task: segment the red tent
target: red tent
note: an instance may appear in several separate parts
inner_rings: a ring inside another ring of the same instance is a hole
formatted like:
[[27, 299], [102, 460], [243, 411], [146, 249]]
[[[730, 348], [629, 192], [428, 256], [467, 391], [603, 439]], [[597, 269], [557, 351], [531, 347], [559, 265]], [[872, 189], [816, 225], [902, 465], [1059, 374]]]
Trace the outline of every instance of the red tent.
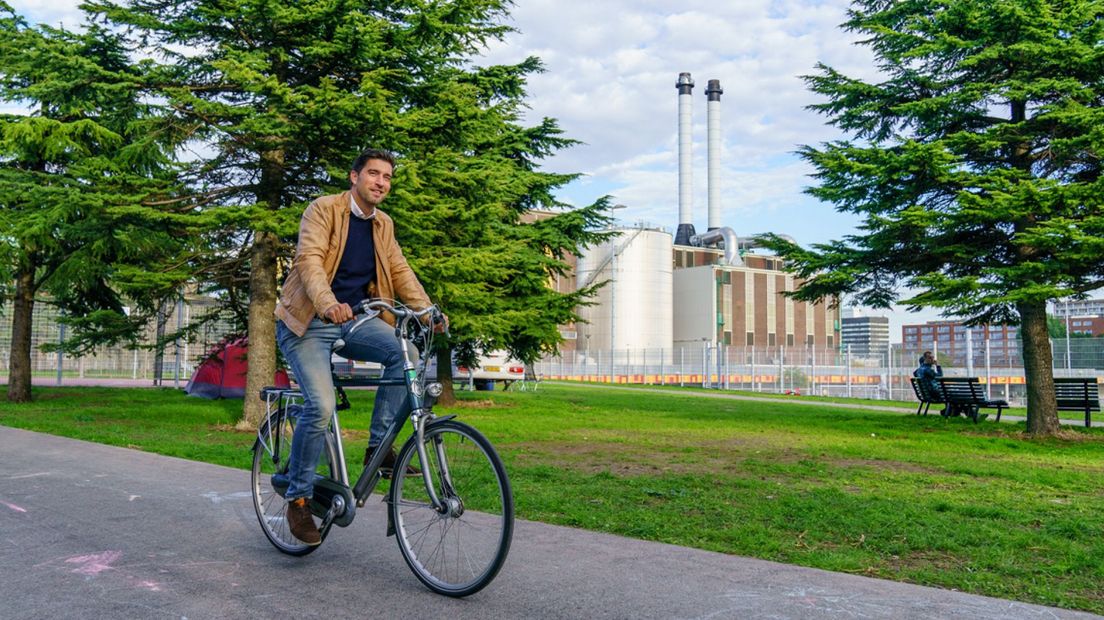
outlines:
[[[188, 395], [212, 399], [225, 398], [243, 398], [246, 384], [247, 360], [247, 338], [243, 336], [224, 339], [209, 352], [196, 369], [184, 390]], [[285, 388], [290, 386], [288, 374], [285, 370], [279, 370], [275, 373], [273, 385]]]

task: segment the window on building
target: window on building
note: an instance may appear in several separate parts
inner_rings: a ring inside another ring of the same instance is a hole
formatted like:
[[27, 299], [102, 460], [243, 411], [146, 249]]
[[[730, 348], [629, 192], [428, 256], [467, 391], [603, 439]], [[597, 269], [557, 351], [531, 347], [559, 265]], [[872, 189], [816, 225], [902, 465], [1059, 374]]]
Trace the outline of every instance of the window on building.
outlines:
[[768, 335], [768, 346], [775, 346], [776, 344], [776, 334], [772, 333], [771, 333], [769, 334]]
[[751, 346], [755, 345], [755, 336], [753, 332], [746, 332], [746, 345]]

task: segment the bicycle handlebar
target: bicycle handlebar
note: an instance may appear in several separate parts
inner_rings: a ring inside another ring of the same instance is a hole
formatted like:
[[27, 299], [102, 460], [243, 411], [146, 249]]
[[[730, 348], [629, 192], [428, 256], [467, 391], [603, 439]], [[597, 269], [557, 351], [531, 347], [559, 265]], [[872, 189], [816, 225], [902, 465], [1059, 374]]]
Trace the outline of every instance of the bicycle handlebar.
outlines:
[[[364, 300], [353, 306], [354, 322], [349, 331], [354, 331], [367, 321], [378, 316], [383, 311], [391, 312], [396, 318], [396, 329], [401, 330], [409, 323], [410, 319], [418, 319], [419, 327], [422, 327], [421, 318], [430, 316], [430, 326], [444, 324], [444, 315], [435, 304], [429, 306], [421, 310], [417, 310], [404, 306], [397, 306], [380, 299], [374, 300]], [[343, 348], [345, 343], [340, 337], [333, 345], [332, 351], [336, 352]]]
[[353, 308], [354, 314], [365, 314], [373, 316], [381, 311], [391, 312], [400, 322], [414, 318], [420, 319], [428, 314], [433, 324], [443, 321], [443, 314], [435, 304], [429, 306], [421, 310], [415, 310], [409, 307], [398, 307], [382, 300], [377, 299], [373, 300], [363, 300]]

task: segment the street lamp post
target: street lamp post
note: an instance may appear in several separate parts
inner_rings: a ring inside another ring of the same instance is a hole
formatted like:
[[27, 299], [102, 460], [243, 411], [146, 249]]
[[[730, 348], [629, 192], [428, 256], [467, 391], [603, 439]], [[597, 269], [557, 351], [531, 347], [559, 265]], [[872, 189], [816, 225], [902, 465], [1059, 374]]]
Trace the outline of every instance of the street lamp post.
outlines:
[[[611, 297], [610, 310], [610, 345], [611, 357], [610, 364], [612, 377], [615, 371], [616, 353], [616, 296], [618, 277], [618, 258], [621, 248], [618, 247], [619, 235], [613, 237], [611, 268], [611, 286], [610, 293]], [[623, 204], [616, 204], [610, 207], [610, 212], [628, 208]]]
[[1070, 321], [1069, 300], [1068, 297], [1065, 301], [1065, 311], [1066, 333], [1066, 348], [1067, 370], [1071, 369], [1071, 357], [1070, 340], [1071, 336], [1070, 325]]
[[585, 368], [588, 368], [590, 361], [590, 342], [591, 334], [587, 333], [585, 337], [586, 339], [586, 359]]

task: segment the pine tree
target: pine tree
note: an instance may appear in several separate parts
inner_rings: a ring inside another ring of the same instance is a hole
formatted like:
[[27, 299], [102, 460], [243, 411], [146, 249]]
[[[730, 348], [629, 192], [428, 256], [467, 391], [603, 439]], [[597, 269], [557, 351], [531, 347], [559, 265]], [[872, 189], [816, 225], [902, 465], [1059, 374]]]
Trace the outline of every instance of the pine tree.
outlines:
[[141, 323], [138, 314], [126, 317], [122, 295], [112, 283], [121, 265], [149, 260], [161, 252], [149, 248], [162, 235], [144, 219], [135, 223], [131, 210], [149, 195], [167, 189], [152, 173], [165, 165], [164, 152], [157, 141], [137, 126], [146, 111], [137, 98], [136, 76], [116, 37], [93, 27], [81, 34], [45, 27], [30, 27], [7, 6], [0, 3], [0, 99], [29, 107], [29, 113], [0, 115], [0, 216], [5, 234], [0, 246], [0, 268], [13, 287], [6, 296], [12, 300], [12, 350], [7, 399], [18, 402], [30, 400], [30, 357], [33, 308], [41, 292], [64, 312], [76, 330], [70, 344], [79, 349], [134, 336]]
[[607, 224], [605, 198], [587, 207], [554, 212], [564, 206], [555, 199], [552, 191], [576, 177], [538, 171], [538, 160], [575, 142], [563, 137], [554, 120], [546, 119], [532, 128], [518, 124], [528, 75], [542, 69], [538, 59], [530, 58], [517, 65], [447, 71], [418, 85], [422, 112], [401, 117], [396, 137], [404, 155], [394, 182], [395, 192], [384, 206], [395, 211], [397, 235], [405, 241], [406, 254], [431, 296], [449, 313], [451, 338], [437, 353], [439, 377], [446, 388], [442, 403], [451, 400], [450, 358], [471, 368], [479, 354], [501, 349], [527, 364], [556, 349], [562, 339], [559, 328], [578, 319], [576, 311], [593, 289], [560, 293], [552, 287], [553, 278], [567, 274], [566, 256], [604, 237], [595, 230]]
[[1046, 313], [1047, 300], [1078, 295], [1104, 285], [1104, 208], [1100, 162], [1104, 147], [1104, 5], [1089, 0], [861, 0], [854, 2], [844, 29], [861, 34], [878, 61], [879, 82], [850, 78], [823, 64], [806, 82], [828, 102], [812, 106], [852, 138], [801, 149], [802, 156], [815, 166], [818, 183], [809, 193], [865, 219], [859, 233], [806, 251], [776, 239], [775, 245], [807, 281], [798, 297], [809, 300], [847, 292], [862, 304], [883, 307], [895, 301], [900, 284], [917, 292], [904, 302], [911, 308], [934, 307], [972, 323], [1019, 323], [1021, 329], [1028, 398], [1028, 432], [1052, 435], [1058, 427]]
[[[292, 251], [298, 218], [307, 203], [318, 195], [346, 189], [350, 161], [365, 147], [389, 148], [404, 162], [384, 210], [395, 209], [399, 238], [431, 292], [442, 301], [469, 342], [489, 329], [469, 329], [467, 296], [476, 286], [458, 289], [488, 267], [499, 269], [498, 281], [520, 287], [557, 269], [552, 260], [566, 244], [552, 233], [577, 230], [579, 220], [595, 221], [594, 209], [520, 232], [518, 214], [527, 207], [551, 203], [549, 188], [570, 178], [536, 174], [531, 163], [559, 144], [553, 122], [528, 131], [511, 124], [521, 96], [521, 76], [537, 68], [530, 61], [516, 68], [469, 69], [466, 62], [483, 44], [510, 31], [498, 21], [506, 16], [506, 0], [469, 0], [443, 3], [421, 0], [380, 3], [346, 0], [294, 0], [278, 3], [261, 0], [130, 0], [124, 3], [94, 2], [83, 6], [108, 24], [128, 29], [145, 52], [167, 60], [151, 74], [150, 89], [173, 110], [165, 122], [190, 129], [199, 154], [185, 177], [207, 206], [200, 213], [221, 242], [222, 274], [209, 274], [237, 299], [248, 298], [249, 363], [244, 422], [255, 425], [264, 411], [255, 394], [271, 379], [275, 364], [274, 310], [278, 275]], [[523, 313], [517, 311], [509, 329], [501, 328], [482, 341], [495, 344], [512, 329], [517, 351], [533, 351], [533, 342], [554, 343], [546, 322], [536, 321], [529, 329], [518, 323]], [[509, 280], [498, 267], [506, 260], [519, 262], [527, 277]], [[520, 245], [549, 251], [552, 255], [516, 257]], [[485, 227], [486, 238], [470, 242], [470, 231]], [[565, 318], [564, 301], [546, 310]], [[430, 242], [441, 246], [424, 255], [419, 248]], [[449, 237], [453, 226], [466, 227], [456, 239]], [[479, 307], [490, 316], [496, 309], [490, 304]], [[434, 225], [444, 236], [425, 232]]]

